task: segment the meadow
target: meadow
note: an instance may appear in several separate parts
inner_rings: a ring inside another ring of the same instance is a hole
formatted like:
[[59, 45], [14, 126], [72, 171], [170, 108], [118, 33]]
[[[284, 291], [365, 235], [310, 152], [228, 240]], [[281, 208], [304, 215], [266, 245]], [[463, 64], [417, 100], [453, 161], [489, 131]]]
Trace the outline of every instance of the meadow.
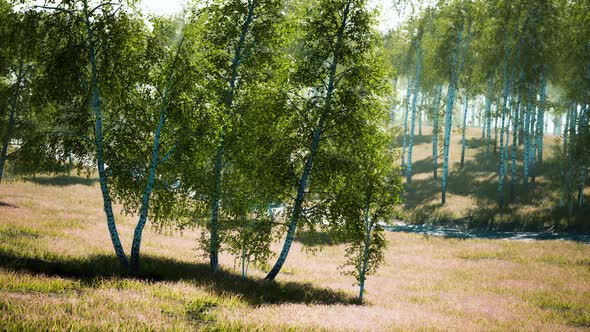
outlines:
[[[248, 279], [242, 279], [232, 257], [221, 255], [222, 271], [213, 276], [205, 259], [195, 250], [197, 233], [189, 230], [182, 232], [145, 230], [141, 276], [130, 277], [119, 270], [107, 231], [99, 188], [94, 178], [57, 175], [9, 181], [0, 185], [0, 329], [5, 330], [211, 330], [253, 330], [270, 331], [326, 330], [505, 330], [582, 331], [590, 328], [590, 248], [588, 244], [565, 241], [460, 240], [399, 233], [387, 233], [388, 246], [385, 252], [385, 263], [367, 282], [366, 304], [358, 305], [355, 300], [358, 290], [350, 277], [343, 276], [338, 268], [344, 261], [344, 245], [310, 242], [300, 237], [276, 282], [263, 282], [264, 273], [253, 268]], [[135, 217], [118, 214], [116, 219], [125, 248], [130, 246]], [[304, 249], [302, 242], [315, 249], [322, 248], [314, 254]]]

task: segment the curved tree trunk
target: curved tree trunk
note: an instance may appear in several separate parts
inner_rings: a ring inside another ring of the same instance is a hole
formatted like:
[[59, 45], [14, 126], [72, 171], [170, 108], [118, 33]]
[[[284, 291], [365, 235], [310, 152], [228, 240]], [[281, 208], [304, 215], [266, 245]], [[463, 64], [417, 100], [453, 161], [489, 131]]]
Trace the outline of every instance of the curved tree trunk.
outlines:
[[98, 83], [98, 71], [96, 65], [95, 40], [89, 15], [88, 0], [83, 0], [83, 11], [87, 37], [89, 61], [91, 69], [92, 85], [92, 107], [95, 119], [95, 145], [100, 187], [103, 198], [103, 204], [111, 240], [120, 263], [125, 268], [129, 267], [128, 261], [120, 240], [116, 226], [107, 180], [107, 174], [105, 170], [104, 159], [102, 123], [102, 114], [100, 104], [100, 95]]
[[338, 32], [335, 46], [333, 52], [333, 59], [330, 70], [329, 81], [326, 92], [325, 104], [317, 126], [303, 172], [298, 185], [297, 195], [295, 201], [285, 241], [282, 249], [276, 262], [265, 278], [267, 280], [273, 280], [280, 271], [288, 255], [302, 210], [302, 206], [305, 198], [305, 190], [313, 165], [314, 159], [317, 153], [325, 121], [327, 114], [331, 107], [332, 97], [335, 87], [336, 72], [338, 64], [340, 47], [341, 47], [344, 35], [344, 31], [347, 23], [350, 10], [351, 0], [348, 0], [344, 9], [341, 25]]
[[[162, 97], [160, 109], [160, 115], [158, 124], [154, 134], [154, 139], [152, 147], [152, 158], [149, 171], [148, 180], [142, 198], [142, 202], [138, 222], [135, 229], [132, 243], [131, 252], [130, 263], [132, 271], [139, 272], [139, 267], [140, 249], [142, 237], [142, 233], [146, 223], [148, 214], [150, 197], [153, 191], [154, 184], [157, 166], [160, 162], [159, 155], [160, 141], [161, 133], [166, 121], [168, 109], [167, 100], [176, 64], [178, 60], [183, 40], [181, 38], [174, 61], [170, 69]], [[163, 157], [168, 157], [169, 154]]]

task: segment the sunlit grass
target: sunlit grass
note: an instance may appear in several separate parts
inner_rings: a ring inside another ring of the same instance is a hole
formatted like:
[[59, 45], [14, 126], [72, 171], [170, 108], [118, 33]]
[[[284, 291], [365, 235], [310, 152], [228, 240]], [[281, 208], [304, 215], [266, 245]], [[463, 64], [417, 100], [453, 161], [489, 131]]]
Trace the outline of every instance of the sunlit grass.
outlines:
[[[264, 271], [252, 270], [249, 280], [242, 280], [231, 257], [222, 254], [223, 271], [215, 276], [208, 273], [208, 264], [195, 252], [197, 234], [193, 231], [160, 234], [147, 227], [144, 237], [143, 254], [143, 274], [133, 279], [118, 269], [103, 216], [99, 189], [95, 183], [87, 184], [85, 179], [60, 179], [55, 185], [49, 176], [44, 182], [11, 182], [0, 185], [0, 230], [0, 330], [155, 330], [159, 331], [212, 330], [232, 331], [249, 330], [369, 330], [533, 330], [556, 331], [589, 329], [590, 308], [590, 245], [568, 241], [521, 242], [502, 240], [466, 240], [438, 238], [411, 234], [389, 233], [384, 266], [367, 281], [366, 305], [360, 306], [353, 302], [358, 290], [351, 278], [342, 276], [338, 268], [344, 261], [344, 245], [321, 236], [315, 240], [303, 234], [297, 239], [277, 283], [263, 282]], [[135, 220], [133, 216], [121, 215], [117, 206], [117, 221], [125, 248], [129, 248]], [[324, 244], [325, 248], [314, 255], [302, 249], [302, 242], [309, 245]]]

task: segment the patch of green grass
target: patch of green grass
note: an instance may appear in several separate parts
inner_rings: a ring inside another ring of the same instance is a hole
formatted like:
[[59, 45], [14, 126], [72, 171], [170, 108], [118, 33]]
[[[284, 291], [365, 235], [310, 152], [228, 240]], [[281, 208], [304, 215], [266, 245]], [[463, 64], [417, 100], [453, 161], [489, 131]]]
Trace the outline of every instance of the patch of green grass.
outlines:
[[525, 295], [527, 300], [538, 307], [547, 311], [549, 318], [553, 319], [557, 318], [565, 321], [567, 324], [579, 327], [590, 327], [590, 308], [588, 302], [590, 298], [590, 292], [577, 292], [569, 291], [553, 292], [545, 290]]
[[590, 258], [580, 258], [570, 257], [559, 255], [561, 256], [553, 255], [548, 255], [540, 257], [539, 261], [544, 263], [556, 265], [571, 266], [590, 266]]
[[0, 289], [12, 292], [19, 292], [23, 293], [27, 292], [44, 293], [61, 293], [81, 288], [80, 282], [70, 279], [41, 277], [28, 274], [9, 272], [4, 272], [0, 271]]
[[37, 239], [43, 236], [43, 233], [38, 230], [27, 227], [2, 227], [0, 230], [0, 238], [13, 239], [25, 238], [30, 239]]
[[512, 257], [512, 252], [508, 250], [490, 251], [473, 251], [466, 250], [459, 252], [456, 256], [457, 258], [469, 260], [478, 260], [497, 259], [501, 260], [502, 259], [507, 259]]
[[188, 318], [193, 320], [202, 321], [213, 321], [216, 319], [210, 312], [211, 309], [219, 306], [219, 299], [212, 297], [208, 298], [200, 298], [194, 299], [189, 302], [185, 305], [185, 312]]

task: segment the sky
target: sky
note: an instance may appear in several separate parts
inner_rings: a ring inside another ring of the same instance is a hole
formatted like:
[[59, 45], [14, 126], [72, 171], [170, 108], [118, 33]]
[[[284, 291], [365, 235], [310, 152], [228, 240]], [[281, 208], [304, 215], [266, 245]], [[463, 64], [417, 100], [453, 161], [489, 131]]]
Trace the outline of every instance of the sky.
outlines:
[[[183, 6], [188, 1], [184, 0], [141, 0], [141, 7], [145, 13], [164, 15], [171, 15], [180, 12]], [[393, 0], [370, 0], [371, 6], [373, 7], [380, 6], [381, 17], [380, 18], [379, 30], [384, 32], [400, 24], [403, 19], [404, 18], [397, 15], [393, 8]]]

